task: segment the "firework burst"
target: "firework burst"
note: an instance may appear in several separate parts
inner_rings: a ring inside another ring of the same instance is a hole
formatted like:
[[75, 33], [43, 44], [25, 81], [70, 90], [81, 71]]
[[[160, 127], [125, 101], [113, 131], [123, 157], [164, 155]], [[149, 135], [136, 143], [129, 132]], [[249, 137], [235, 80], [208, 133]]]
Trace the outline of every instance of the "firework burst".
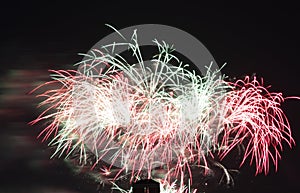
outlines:
[[269, 162], [272, 161], [277, 169], [278, 159], [280, 159], [280, 152], [283, 149], [282, 144], [283, 141], [287, 142], [290, 147], [294, 144], [288, 120], [280, 107], [281, 104], [284, 100], [281, 93], [273, 93], [268, 91], [267, 88], [263, 87], [263, 82], [260, 83], [255, 76], [251, 81], [250, 77], [247, 77], [243, 80], [239, 80], [234, 83], [230, 83], [233, 87], [225, 101], [226, 103], [226, 115], [224, 123], [226, 127], [222, 143], [222, 146], [227, 148], [221, 152], [221, 157], [223, 157], [237, 145], [242, 144], [246, 146], [243, 159], [241, 164], [243, 164], [246, 158], [250, 157], [250, 163], [255, 162], [256, 166], [256, 173], [260, 173], [264, 171], [266, 175], [269, 170]]
[[[100, 166], [100, 172], [102, 176], [110, 176], [112, 183], [126, 175], [131, 182], [141, 178], [152, 178], [159, 167], [164, 171], [159, 178], [164, 184], [165, 192], [187, 192], [182, 178], [188, 178], [192, 184], [192, 167], [204, 168], [206, 172], [210, 170], [208, 160], [212, 160], [216, 157], [224, 158], [235, 147], [242, 144], [246, 146], [242, 163], [249, 157], [251, 162], [255, 162], [257, 173], [268, 172], [270, 159], [276, 166], [282, 149], [282, 142], [286, 141], [290, 146], [294, 144], [288, 121], [279, 105], [285, 100], [280, 93], [271, 93], [256, 80], [247, 77], [234, 83], [226, 82], [222, 76], [216, 76], [220, 71], [211, 71], [209, 67], [206, 74], [200, 76], [190, 71], [172, 54], [173, 48], [164, 42], [155, 41], [159, 52], [149, 61], [143, 61], [135, 32], [130, 43], [123, 43], [104, 46], [104, 51], [94, 50], [84, 57], [88, 58], [77, 64], [80, 68], [76, 71], [51, 70], [53, 80], [41, 86], [56, 87], [48, 90], [38, 96], [47, 98], [39, 105], [47, 107], [44, 111], [31, 125], [46, 119], [52, 122], [39, 134], [46, 140], [51, 137], [50, 145], [56, 146], [55, 155], [68, 157], [76, 151], [80, 163], [86, 164], [90, 153], [95, 156], [92, 167]], [[109, 53], [109, 49], [114, 50], [115, 46], [127, 46], [137, 62], [130, 63], [119, 55]], [[223, 169], [228, 183], [232, 180], [229, 173], [220, 163], [214, 163]], [[178, 179], [182, 182], [175, 191], [174, 181]]]

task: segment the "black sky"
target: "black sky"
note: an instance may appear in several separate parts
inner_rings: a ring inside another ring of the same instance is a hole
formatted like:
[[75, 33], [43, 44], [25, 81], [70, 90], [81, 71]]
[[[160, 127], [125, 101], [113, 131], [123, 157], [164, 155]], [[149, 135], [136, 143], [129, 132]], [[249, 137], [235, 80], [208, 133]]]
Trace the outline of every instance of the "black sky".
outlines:
[[[263, 3], [241, 3], [218, 2], [214, 3], [191, 3], [187, 1], [162, 3], [153, 1], [141, 2], [122, 1], [122, 3], [114, 1], [96, 1], [66, 2], [54, 1], [50, 3], [40, 2], [11, 1], [0, 4], [0, 45], [1, 99], [0, 104], [2, 109], [18, 109], [19, 114], [6, 114], [2, 116], [3, 126], [1, 130], [2, 140], [13, 136], [25, 136], [30, 139], [35, 138], [36, 132], [30, 131], [33, 127], [28, 127], [25, 123], [33, 119], [36, 114], [33, 110], [32, 105], [25, 106], [21, 101], [16, 101], [20, 106], [5, 103], [7, 92], [18, 92], [13, 90], [20, 87], [9, 86], [23, 81], [34, 81], [34, 75], [28, 80], [24, 77], [12, 78], [12, 73], [19, 70], [32, 71], [45, 71], [46, 76], [48, 68], [61, 69], [70, 68], [72, 64], [82, 59], [77, 54], [86, 52], [103, 37], [112, 32], [105, 24], [111, 24], [117, 29], [139, 24], [156, 23], [177, 27], [193, 35], [201, 41], [213, 55], [218, 64], [228, 63], [222, 72], [231, 77], [241, 77], [254, 74], [264, 78], [266, 84], [272, 84], [272, 91], [283, 92], [284, 96], [300, 96], [299, 77], [299, 27], [300, 15], [296, 4], [267, 2]], [[79, 192], [91, 192], [94, 188], [92, 184], [83, 180], [74, 179], [68, 170], [49, 162], [47, 167], [41, 171], [31, 171], [26, 164], [22, 165], [23, 160], [29, 160], [31, 155], [36, 155], [44, 149], [39, 142], [29, 142], [35, 148], [24, 148], [25, 153], [20, 156], [10, 156], [16, 152], [13, 145], [2, 144], [1, 150], [5, 152], [1, 157], [0, 170], [3, 187], [11, 186], [24, 187], [29, 183], [33, 186], [40, 183], [47, 185], [56, 185], [70, 187], [75, 183], [73, 190]], [[298, 145], [291, 150], [285, 147], [278, 173], [272, 172], [267, 176], [261, 175], [254, 177], [251, 169], [241, 169], [243, 173], [236, 183], [236, 188], [227, 190], [227, 192], [265, 192], [279, 193], [284, 192], [295, 193], [300, 191], [299, 181], [300, 177], [300, 151]], [[296, 143], [300, 145], [300, 121], [299, 117], [300, 101], [290, 100], [283, 104], [283, 109], [286, 113], [290, 121]], [[48, 156], [47, 152], [41, 154], [42, 159]], [[21, 129], [17, 124], [22, 123], [25, 129]], [[26, 102], [33, 100], [26, 98]], [[18, 94], [27, 94], [23, 91]], [[5, 84], [9, 81], [13, 84]], [[7, 149], [8, 145], [13, 149]], [[246, 164], [244, 168], [250, 167]], [[54, 172], [50, 170], [59, 170]]]

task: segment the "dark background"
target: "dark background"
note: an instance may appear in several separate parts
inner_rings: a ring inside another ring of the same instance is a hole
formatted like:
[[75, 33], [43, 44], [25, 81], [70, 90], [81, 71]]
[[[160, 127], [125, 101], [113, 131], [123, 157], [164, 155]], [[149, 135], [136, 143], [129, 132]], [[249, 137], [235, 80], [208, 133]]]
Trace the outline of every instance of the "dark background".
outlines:
[[[139, 24], [156, 23], [177, 27], [193, 35], [201, 41], [212, 54], [219, 65], [228, 62], [222, 72], [231, 77], [241, 77], [255, 73], [259, 77], [263, 77], [266, 85], [272, 85], [271, 91], [283, 92], [284, 96], [300, 96], [299, 79], [299, 13], [296, 4], [267, 2], [263, 3], [238, 3], [218, 2], [214, 4], [203, 3], [193, 4], [187, 1], [175, 2], [156, 2], [108, 1], [88, 2], [84, 1], [63, 3], [59, 1], [54, 1], [50, 3], [40, 2], [21, 2], [13, 1], [0, 4], [0, 74], [0, 117], [1, 121], [0, 134], [0, 193], [12, 192], [45, 193], [51, 192], [72, 193], [87, 193], [97, 192], [97, 183], [90, 179], [75, 174], [59, 159], [49, 159], [52, 150], [35, 138], [39, 131], [38, 126], [28, 126], [27, 123], [36, 117], [40, 111], [34, 109], [37, 102], [32, 95], [27, 94], [31, 89], [44, 81], [49, 80], [47, 69], [73, 69], [72, 64], [81, 60], [77, 53], [85, 53], [100, 39], [112, 32], [105, 24], [111, 24], [117, 29]], [[297, 145], [291, 149], [285, 146], [277, 173], [273, 170], [266, 176], [260, 174], [255, 177], [254, 166], [250, 167], [247, 162], [241, 169], [234, 188], [210, 191], [212, 192], [283, 193], [295, 193], [300, 191], [300, 152], [298, 144], [300, 143], [300, 121], [299, 117], [300, 101], [294, 100], [287, 100], [282, 107], [290, 121], [294, 137]]]

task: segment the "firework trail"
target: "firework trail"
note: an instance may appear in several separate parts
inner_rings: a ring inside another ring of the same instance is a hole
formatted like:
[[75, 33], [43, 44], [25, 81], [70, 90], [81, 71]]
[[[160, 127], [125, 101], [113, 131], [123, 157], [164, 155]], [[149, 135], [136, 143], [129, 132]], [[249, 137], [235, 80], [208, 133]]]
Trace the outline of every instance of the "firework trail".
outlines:
[[[288, 121], [279, 105], [285, 100], [280, 93], [271, 93], [255, 78], [251, 79], [247, 77], [234, 83], [225, 81], [223, 77], [217, 76], [218, 71], [211, 71], [208, 66], [208, 72], [201, 76], [187, 70], [183, 64], [172, 54], [173, 48], [164, 42], [160, 43], [156, 41], [158, 53], [151, 61], [143, 61], [135, 32], [130, 43], [107, 45], [105, 51], [93, 50], [90, 55], [85, 55], [88, 59], [77, 64], [80, 69], [76, 71], [52, 70], [52, 81], [46, 83], [40, 87], [54, 87], [37, 96], [46, 98], [40, 105], [46, 108], [37, 119], [31, 122], [31, 125], [46, 119], [52, 121], [40, 134], [44, 140], [51, 138], [50, 145], [57, 147], [53, 155], [70, 157], [75, 151], [81, 164], [86, 164], [90, 153], [95, 156], [91, 168], [101, 165], [100, 173], [104, 176], [110, 176], [113, 182], [127, 175], [131, 182], [141, 178], [152, 178], [156, 168], [163, 168], [164, 172], [160, 177], [167, 192], [189, 192], [197, 190], [187, 190], [182, 179], [187, 177], [192, 184], [192, 167], [204, 168], [206, 172], [210, 170], [208, 161], [218, 157], [222, 159], [238, 145], [246, 146], [241, 166], [249, 156], [250, 163], [255, 162], [257, 173], [268, 172], [270, 159], [276, 167], [282, 148], [282, 142], [286, 141], [291, 147], [294, 143]], [[109, 53], [109, 47], [113, 50], [115, 46], [128, 46], [137, 63], [130, 63], [121, 56]], [[224, 170], [228, 184], [231, 178], [226, 168], [218, 163], [214, 165]], [[175, 189], [174, 180], [181, 181], [179, 188]], [[104, 160], [106, 165], [102, 166]]]
[[225, 150], [221, 152], [221, 157], [224, 157], [234, 147], [239, 144], [245, 144], [246, 146], [243, 159], [241, 164], [243, 164], [247, 157], [250, 157], [250, 163], [255, 162], [256, 166], [256, 173], [260, 173], [264, 171], [266, 175], [269, 170], [269, 164], [270, 160], [273, 162], [277, 170], [278, 159], [280, 159], [280, 151], [282, 151], [282, 141], [287, 142], [290, 147], [294, 144], [288, 120], [280, 107], [281, 104], [284, 100], [281, 93], [271, 93], [254, 77], [251, 81], [250, 77], [247, 77], [243, 80], [239, 80], [234, 83], [230, 83], [234, 88], [229, 94], [226, 100], [226, 110], [227, 114], [225, 118], [224, 124], [226, 127], [221, 146], [226, 146]]

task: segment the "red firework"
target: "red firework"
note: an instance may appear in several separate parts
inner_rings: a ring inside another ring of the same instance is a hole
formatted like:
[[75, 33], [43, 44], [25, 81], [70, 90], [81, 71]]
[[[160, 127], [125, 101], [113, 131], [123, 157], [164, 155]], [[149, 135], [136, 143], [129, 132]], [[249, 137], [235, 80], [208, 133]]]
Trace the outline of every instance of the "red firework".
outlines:
[[221, 146], [226, 147], [220, 154], [221, 158], [223, 158], [236, 146], [240, 144], [245, 145], [245, 150], [241, 165], [245, 162], [246, 158], [250, 157], [250, 163], [251, 165], [254, 161], [256, 165], [256, 174], [264, 172], [266, 175], [269, 170], [270, 161], [274, 163], [275, 167], [275, 170], [277, 170], [278, 161], [281, 157], [280, 152], [283, 148], [282, 143], [283, 141], [287, 142], [290, 147], [295, 143], [292, 137], [289, 123], [286, 116], [280, 107], [282, 102], [286, 99], [279, 93], [269, 92], [266, 87], [263, 86], [263, 81], [259, 82], [255, 77], [251, 80], [248, 76], [243, 80], [239, 80], [234, 83], [228, 83], [234, 87], [226, 99], [226, 103], [225, 107], [226, 115], [224, 119], [224, 134]]

